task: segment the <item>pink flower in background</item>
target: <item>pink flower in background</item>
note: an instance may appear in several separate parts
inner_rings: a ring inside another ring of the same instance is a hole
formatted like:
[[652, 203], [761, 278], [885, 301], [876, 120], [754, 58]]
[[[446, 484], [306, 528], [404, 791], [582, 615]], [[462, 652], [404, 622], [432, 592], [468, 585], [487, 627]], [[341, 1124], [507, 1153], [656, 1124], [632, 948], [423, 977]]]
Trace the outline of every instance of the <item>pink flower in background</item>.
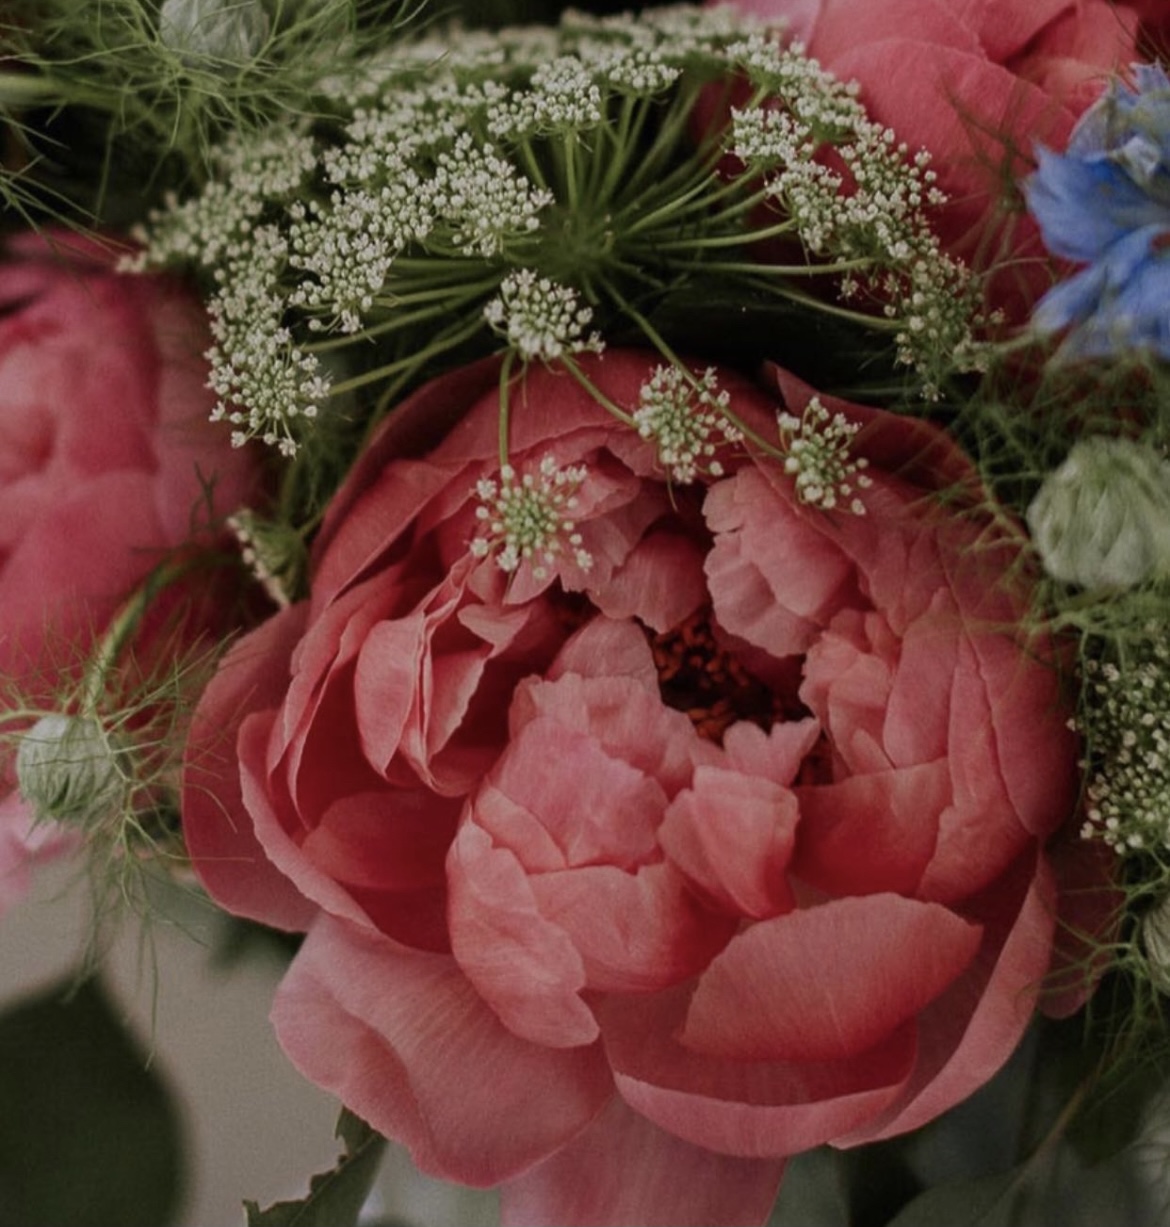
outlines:
[[[654, 443], [607, 414], [567, 372], [534, 368], [511, 390], [509, 475], [499, 472], [497, 369], [490, 364], [457, 371], [425, 387], [389, 421], [333, 504], [317, 546], [311, 596], [239, 641], [204, 694], [189, 739], [183, 812], [187, 844], [206, 887], [230, 911], [309, 934], [277, 995], [274, 1023], [291, 1060], [440, 1178], [502, 1188], [505, 1223], [753, 1223], [767, 1218], [787, 1156], [826, 1141], [847, 1145], [913, 1129], [972, 1093], [1006, 1061], [1029, 1019], [1051, 960], [1061, 894], [1045, 846], [1074, 805], [1075, 750], [1046, 646], [1015, 631], [1026, 595], [1004, 581], [1017, 556], [976, 510], [960, 517], [933, 496], [941, 486], [973, 492], [973, 470], [945, 438], [923, 424], [821, 397], [824, 407], [862, 428], [853, 449], [869, 461], [864, 515], [803, 504], [781, 463], [726, 446], [694, 485], [667, 482]], [[778, 369], [767, 391], [720, 372], [735, 417], [761, 437], [777, 438], [776, 411], [802, 414], [813, 390]], [[613, 351], [582, 366], [608, 399], [633, 413], [656, 365], [647, 353]], [[525, 500], [546, 518], [532, 555], [508, 554], [534, 520], [508, 517]]]
[[1032, 168], [1035, 144], [1062, 149], [1078, 117], [1100, 94], [1112, 73], [1124, 69], [1170, 30], [1160, 0], [1142, 4], [1108, 0], [731, 0], [733, 7], [771, 22], [784, 22], [787, 33], [804, 41], [810, 54], [841, 79], [858, 81], [868, 112], [912, 149], [925, 148], [950, 202], [938, 217], [937, 230], [949, 251], [981, 267], [994, 258], [1016, 261], [996, 282], [996, 303], [1024, 313], [1047, 284], [1045, 250], [1033, 223], [1025, 216], [1017, 185]]
[[[226, 433], [207, 421], [214, 399], [205, 387], [207, 327], [199, 302], [168, 281], [119, 275], [113, 271], [113, 257], [98, 244], [59, 234], [48, 240], [30, 234], [10, 242], [0, 268], [0, 662], [5, 702], [52, 703], [63, 681], [76, 671], [122, 601], [165, 555], [257, 493], [257, 470], [248, 454], [230, 449]], [[56, 850], [67, 840], [50, 827], [32, 831], [27, 806], [10, 790], [0, 803], [0, 908], [20, 895], [31, 860]]]

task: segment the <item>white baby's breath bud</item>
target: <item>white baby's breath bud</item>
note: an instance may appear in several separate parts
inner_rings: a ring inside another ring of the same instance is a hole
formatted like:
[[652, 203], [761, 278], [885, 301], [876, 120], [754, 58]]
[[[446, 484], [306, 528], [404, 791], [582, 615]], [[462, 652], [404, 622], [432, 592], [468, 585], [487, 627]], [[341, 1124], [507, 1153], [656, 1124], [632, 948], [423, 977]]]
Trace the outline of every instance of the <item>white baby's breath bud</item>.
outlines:
[[536, 580], [545, 579], [566, 553], [579, 570], [588, 571], [594, 564], [573, 519], [578, 502], [576, 493], [588, 473], [583, 465], [558, 468], [553, 457], [546, 454], [535, 471], [520, 475], [508, 463], [501, 468], [498, 481], [482, 477], [473, 490], [480, 503], [475, 515], [485, 533], [472, 541], [469, 548], [476, 558], [485, 558], [494, 551], [498, 567], [509, 575], [528, 563]]
[[827, 511], [846, 510], [855, 515], [865, 515], [865, 506], [856, 491], [868, 488], [873, 482], [864, 472], [869, 462], [863, 457], [853, 458], [850, 453], [851, 441], [861, 427], [848, 421], [841, 413], [831, 414], [816, 395], [809, 400], [800, 417], [786, 412], [776, 415], [781, 442], [787, 452], [783, 470], [793, 477], [796, 495], [799, 500]]
[[639, 390], [639, 408], [631, 415], [640, 436], [655, 443], [659, 460], [674, 483], [690, 484], [703, 474], [718, 478], [724, 472], [718, 453], [727, 446], [742, 442], [743, 432], [726, 416], [731, 402], [729, 394], [719, 388], [715, 372], [711, 367], [699, 377], [677, 366], [658, 366]]
[[490, 326], [525, 360], [539, 359], [548, 362], [569, 355], [585, 352], [601, 353], [605, 347], [597, 331], [586, 336], [585, 329], [592, 318], [592, 309], [581, 304], [576, 291], [545, 278], [539, 278], [531, 269], [522, 269], [504, 278], [498, 295], [485, 306], [484, 315]]
[[66, 822], [81, 822], [107, 814], [123, 802], [126, 790], [126, 776], [120, 760], [123, 751], [95, 718], [54, 713], [43, 717], [21, 737], [17, 753], [16, 768], [19, 792], [34, 809], [38, 819]]
[[1150, 447], [1131, 440], [1094, 436], [1076, 443], [1063, 463], [1047, 477], [1027, 510], [1027, 521], [1045, 569], [1053, 578], [1092, 590], [1129, 588], [1151, 578], [1170, 574], [1170, 461]]
[[1086, 663], [1081, 706], [1077, 726], [1088, 748], [1091, 772], [1086, 789], [1086, 819], [1081, 837], [1101, 840], [1123, 856], [1138, 850], [1160, 854], [1170, 847], [1170, 642], [1162, 625], [1150, 621], [1142, 627], [1142, 639], [1129, 645], [1112, 660], [1089, 659]]
[[219, 71], [230, 71], [252, 61], [264, 43], [269, 31], [268, 16], [258, 0], [164, 0], [159, 17], [159, 37], [166, 46], [177, 53], [186, 64]]
[[248, 509], [242, 509], [227, 519], [227, 524], [239, 542], [242, 559], [273, 602], [280, 608], [287, 608], [298, 593], [307, 563], [304, 541], [300, 534], [286, 524], [263, 519]]

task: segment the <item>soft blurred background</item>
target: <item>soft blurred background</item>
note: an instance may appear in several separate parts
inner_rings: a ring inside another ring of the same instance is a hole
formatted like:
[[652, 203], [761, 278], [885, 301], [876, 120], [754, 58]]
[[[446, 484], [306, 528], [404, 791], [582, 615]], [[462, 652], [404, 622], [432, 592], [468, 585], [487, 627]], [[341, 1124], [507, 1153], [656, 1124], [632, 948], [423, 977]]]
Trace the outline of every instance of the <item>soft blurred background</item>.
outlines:
[[[14, 1142], [5, 1133], [12, 1111], [0, 1111], [0, 1140], [9, 1158], [0, 1162], [0, 1227], [29, 1227], [5, 1218], [4, 1181], [13, 1179], [13, 1145], [28, 1145], [38, 1122], [25, 1120], [25, 1111], [58, 1112], [63, 1162], [56, 1172], [77, 1171], [70, 1150], [75, 1132], [88, 1133], [93, 1154], [101, 1154], [84, 1100], [87, 1075], [124, 1102], [128, 1139], [141, 1149], [142, 1164], [128, 1198], [150, 1201], [142, 1183], [167, 1164], [168, 1113], [149, 1094], [160, 1083], [166, 1089], [183, 1149], [178, 1227], [240, 1227], [246, 1198], [263, 1206], [304, 1195], [310, 1175], [333, 1168], [342, 1145], [334, 1137], [339, 1105], [295, 1072], [277, 1046], [266, 1017], [285, 957], [267, 938], [238, 939], [194, 897], [172, 894], [147, 926], [131, 918], [118, 927], [100, 978], [104, 994], [82, 989], [68, 1006], [46, 1003], [25, 1018], [29, 1031], [19, 1055], [13, 1054], [12, 1009], [72, 983], [83, 959], [92, 919], [91, 892], [75, 866], [51, 866], [38, 873], [33, 893], [5, 916], [0, 934], [0, 1107], [27, 1078], [43, 1089], [46, 1077], [54, 1080], [56, 1102], [16, 1105], [28, 1130]], [[489, 1223], [495, 1215], [494, 1199], [418, 1178], [402, 1152], [390, 1152], [367, 1210], [368, 1219], [419, 1224]], [[145, 1087], [118, 1059], [119, 1036], [131, 1035], [152, 1074]], [[87, 1199], [75, 1174], [62, 1193], [62, 1207]], [[109, 1122], [122, 1119], [108, 1102]], [[103, 1222], [95, 1202], [93, 1223]]]

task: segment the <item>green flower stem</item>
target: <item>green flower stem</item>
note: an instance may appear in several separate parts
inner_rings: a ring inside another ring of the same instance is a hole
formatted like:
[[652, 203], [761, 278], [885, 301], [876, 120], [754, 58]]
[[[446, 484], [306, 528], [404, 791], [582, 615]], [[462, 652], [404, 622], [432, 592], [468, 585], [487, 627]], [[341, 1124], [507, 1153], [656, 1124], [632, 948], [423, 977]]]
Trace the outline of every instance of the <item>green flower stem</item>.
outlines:
[[422, 307], [415, 311], [400, 314], [364, 328], [358, 332], [303, 345], [306, 352], [323, 353], [345, 349], [359, 341], [383, 338], [394, 332], [413, 326], [431, 319], [447, 318], [477, 299], [482, 298], [485, 291], [498, 287], [498, 278], [463, 295], [451, 296], [450, 291], [443, 291], [443, 300], [432, 306]]
[[570, 355], [562, 356], [561, 362], [590, 396], [618, 420], [630, 428], [637, 428], [633, 417], [619, 406], [593, 383]]
[[679, 90], [675, 95], [655, 135], [655, 139], [646, 154], [636, 166], [633, 174], [625, 184], [626, 192], [632, 194], [645, 182], [653, 183], [659, 178], [661, 165], [674, 160], [680, 144], [685, 138], [686, 126], [690, 119], [695, 99], [693, 91]]
[[615, 131], [611, 125], [603, 129], [610, 142], [615, 156], [609, 159], [594, 158], [593, 165], [598, 169], [606, 163], [601, 183], [591, 186], [590, 194], [593, 200], [603, 202], [612, 199], [622, 181], [630, 160], [628, 154], [636, 149], [639, 136], [644, 126], [648, 109], [645, 105], [637, 106], [639, 100], [627, 95], [623, 97]]
[[[673, 221], [686, 211], [686, 207], [710, 186], [710, 175], [705, 173], [685, 191], [674, 193], [668, 179], [664, 185], [662, 193], [655, 192], [655, 196], [661, 194], [668, 196], [664, 203], [648, 212], [635, 217], [623, 224], [622, 236], [625, 241], [642, 231], [655, 228], [669, 221]], [[623, 211], [627, 214], [632, 213], [638, 202]], [[706, 210], [707, 201], [704, 197], [701, 205], [702, 211]], [[688, 175], [694, 174], [691, 168], [687, 168]]]
[[577, 166], [579, 151], [576, 133], [566, 132], [562, 134], [562, 140], [560, 148], [565, 188], [564, 198], [569, 210], [574, 213], [580, 206]]
[[[704, 251], [729, 247], [742, 247], [770, 239], [790, 235], [797, 231], [797, 224], [791, 218], [784, 221], [755, 231], [724, 235], [700, 236], [674, 240], [656, 241], [653, 248], [657, 251], [685, 250], [689, 251], [700, 250]], [[704, 263], [703, 268], [712, 267]]]
[[[622, 308], [637, 325], [666, 360], [682, 371], [687, 372], [687, 365], [648, 320], [621, 296], [619, 292], [611, 288], [614, 297]], [[767, 454], [773, 457], [783, 459], [785, 455], [783, 451], [766, 440], [727, 409], [720, 410], [730, 423], [742, 432], [744, 437]]]
[[[754, 289], [766, 294], [779, 296], [791, 302], [808, 307], [823, 314], [878, 332], [895, 333], [903, 327], [902, 321], [846, 308], [806, 293], [782, 282], [778, 283], [762, 280], [756, 281], [753, 276], [747, 276], [742, 283], [745, 289]], [[742, 270], [750, 269], [752, 274], [758, 273], [766, 266], [756, 265], [745, 265]], [[717, 264], [704, 264], [699, 266], [705, 271], [721, 267]], [[671, 267], [684, 267], [680, 264]]]
[[201, 555], [194, 559], [164, 562], [154, 568], [117, 613], [99, 642], [96, 653], [89, 662], [82, 679], [79, 697], [79, 710], [84, 716], [97, 713], [109, 677], [120, 657], [137, 632], [146, 613], [159, 593], [197, 569], [205, 567], [210, 559]]
[[[873, 266], [875, 262], [869, 256], [819, 264], [783, 265], [752, 262], [716, 261], [712, 262], [700, 261], [687, 262], [675, 266], [686, 269], [701, 269], [706, 272], [716, 272], [734, 274], [750, 274], [765, 277], [811, 277], [844, 273], [865, 269]], [[745, 243], [753, 241], [760, 236], [748, 234], [740, 240]]]
[[[749, 186], [742, 177], [727, 178], [719, 174], [716, 162], [707, 161], [696, 167], [679, 168], [692, 177], [699, 188], [711, 188], [710, 193], [700, 199], [693, 190], [677, 197], [678, 211], [670, 215], [670, 221], [675, 222], [691, 213], [697, 213], [708, 225], [716, 218], [723, 223], [749, 212], [768, 201], [771, 196], [767, 183], [763, 183], [744, 194]], [[741, 195], [740, 199], [716, 212], [716, 206], [727, 197]], [[669, 191], [672, 183], [668, 178], [663, 184]], [[641, 219], [635, 219], [635, 226], [642, 227]]]
[[[443, 286], [397, 294], [391, 293], [389, 297], [375, 297], [375, 304], [382, 307], [393, 309], [406, 305], [446, 300], [451, 292], [450, 287]], [[494, 272], [488, 277], [466, 286], [466, 297], [471, 298], [497, 288], [501, 279], [499, 272]], [[457, 279], [451, 280], [462, 288], [465, 284], [463, 274]]]
[[472, 338], [487, 325], [480, 314], [476, 313], [469, 321], [465, 321], [462, 326], [454, 326], [438, 337], [427, 347], [406, 357], [384, 365], [333, 385], [330, 395], [339, 395], [369, 386], [398, 373], [417, 370], [430, 360]]
[[49, 103], [64, 103], [71, 100], [56, 82], [29, 72], [0, 72], [0, 106], [24, 107], [30, 105], [43, 105]]
[[510, 384], [512, 368], [515, 356], [514, 351], [508, 350], [500, 367], [498, 401], [499, 405], [498, 428], [498, 453], [501, 473], [509, 461], [510, 401]]
[[516, 148], [521, 157], [526, 171], [537, 188], [541, 190], [548, 190], [548, 183], [541, 165], [530, 140], [525, 139]]

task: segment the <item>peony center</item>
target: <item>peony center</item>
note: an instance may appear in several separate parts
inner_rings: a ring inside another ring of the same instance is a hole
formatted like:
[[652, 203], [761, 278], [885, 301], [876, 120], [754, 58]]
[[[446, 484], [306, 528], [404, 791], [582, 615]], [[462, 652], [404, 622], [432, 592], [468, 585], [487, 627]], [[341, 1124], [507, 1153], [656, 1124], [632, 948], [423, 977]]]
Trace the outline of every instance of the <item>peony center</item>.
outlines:
[[720, 745], [727, 729], [737, 721], [748, 720], [767, 730], [784, 715], [782, 703], [769, 686], [751, 674], [726, 646], [720, 643], [712, 627], [710, 608], [701, 608], [678, 625], [662, 633], [647, 633], [658, 675], [661, 697], [667, 705], [686, 714], [701, 737]]

